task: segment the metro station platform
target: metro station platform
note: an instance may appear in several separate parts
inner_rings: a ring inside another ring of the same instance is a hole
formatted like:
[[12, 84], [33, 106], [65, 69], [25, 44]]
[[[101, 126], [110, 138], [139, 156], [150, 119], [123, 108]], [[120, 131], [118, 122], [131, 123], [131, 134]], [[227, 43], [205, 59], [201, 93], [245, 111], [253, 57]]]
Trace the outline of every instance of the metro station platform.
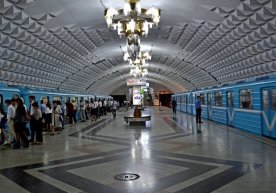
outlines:
[[[0, 193], [66, 193], [175, 193], [275, 193], [276, 189], [276, 143], [265, 138], [238, 131], [229, 127], [205, 120], [203, 124], [196, 124], [193, 116], [178, 112], [176, 116], [172, 116], [172, 110], [164, 107], [153, 107], [146, 110], [148, 114], [152, 114], [152, 121], [143, 126], [129, 126], [123, 121], [124, 116], [132, 112], [119, 112], [117, 119], [113, 120], [111, 114], [102, 118], [95, 123], [90, 121], [69, 126], [59, 135], [53, 136], [44, 136], [45, 144], [41, 146], [33, 146], [27, 149], [13, 150], [0, 150]], [[115, 179], [117, 175], [126, 173], [138, 175], [119, 176], [119, 180]], [[140, 178], [134, 180], [135, 176]]]

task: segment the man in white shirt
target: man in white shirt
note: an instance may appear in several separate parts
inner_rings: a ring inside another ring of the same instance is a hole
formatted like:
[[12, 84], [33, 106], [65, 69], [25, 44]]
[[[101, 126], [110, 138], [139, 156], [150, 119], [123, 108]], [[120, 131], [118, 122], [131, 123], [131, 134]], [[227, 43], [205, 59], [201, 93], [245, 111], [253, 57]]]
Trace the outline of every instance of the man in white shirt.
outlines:
[[103, 105], [101, 100], [99, 99], [98, 103], [99, 105], [99, 116], [102, 116], [103, 114]]
[[16, 103], [15, 99], [11, 99], [13, 100], [6, 100], [5, 103], [8, 109], [7, 116], [7, 122], [9, 129], [9, 133], [11, 134], [10, 137], [10, 141], [13, 141], [12, 138], [13, 137], [15, 141], [16, 137], [16, 136], [14, 128], [14, 121], [15, 111]]
[[116, 119], [116, 112], [118, 107], [118, 103], [114, 100], [112, 103], [112, 109], [113, 119]]
[[103, 114], [106, 115], [107, 115], [107, 101], [108, 100], [104, 99], [103, 104]]

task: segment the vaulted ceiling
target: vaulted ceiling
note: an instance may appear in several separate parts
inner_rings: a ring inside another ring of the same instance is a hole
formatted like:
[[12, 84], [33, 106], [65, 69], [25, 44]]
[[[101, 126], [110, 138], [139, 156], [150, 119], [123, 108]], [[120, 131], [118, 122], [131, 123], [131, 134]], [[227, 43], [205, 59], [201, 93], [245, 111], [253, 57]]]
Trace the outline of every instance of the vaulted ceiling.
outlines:
[[[108, 29], [104, 19], [104, 9], [109, 7], [122, 8], [125, 0], [0, 0], [0, 82], [10, 85], [17, 85], [57, 90], [75, 91], [85, 93], [110, 94], [114, 91], [126, 86], [126, 80], [129, 76], [129, 65], [123, 61], [123, 53], [126, 49], [124, 38], [120, 39], [115, 31]], [[153, 58], [148, 65], [149, 75], [147, 76], [148, 82], [160, 89], [169, 89], [178, 92], [238, 81], [249, 78], [268, 75], [276, 72], [276, 0], [271, 0], [141, 0], [142, 7], [148, 8], [152, 6], [160, 8], [162, 12], [160, 26], [150, 30], [148, 38], [142, 38], [142, 51], [151, 51]]]

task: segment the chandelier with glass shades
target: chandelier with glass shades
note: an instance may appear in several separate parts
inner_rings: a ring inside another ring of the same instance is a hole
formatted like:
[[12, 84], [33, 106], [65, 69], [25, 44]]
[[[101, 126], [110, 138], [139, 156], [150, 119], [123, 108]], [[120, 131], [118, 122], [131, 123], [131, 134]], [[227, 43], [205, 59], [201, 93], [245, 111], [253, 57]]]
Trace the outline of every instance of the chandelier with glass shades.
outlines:
[[139, 36], [143, 36], [143, 35], [147, 36], [150, 28], [154, 26], [158, 26], [158, 24], [160, 20], [160, 16], [161, 10], [156, 8], [151, 7], [153, 8], [147, 9], [141, 8], [140, 1], [141, 0], [126, 0], [126, 2], [123, 9], [116, 10], [116, 9], [112, 7], [108, 9], [105, 10], [105, 17], [108, 27], [118, 31], [118, 35], [127, 37], [131, 34], [138, 34]]
[[160, 20], [160, 16], [161, 10], [156, 8], [145, 9], [140, 6], [140, 0], [126, 0], [125, 4], [123, 9], [116, 10], [116, 9], [112, 7], [105, 10], [105, 17], [108, 27], [118, 31], [118, 34], [120, 37], [125, 36], [127, 41], [127, 51], [124, 55], [124, 60], [129, 62], [130, 66], [130, 75], [137, 77], [143, 77], [148, 74], [148, 70], [144, 66], [147, 61], [151, 60], [151, 56], [149, 52], [141, 52], [140, 37], [143, 36], [147, 36], [150, 28], [154, 26], [158, 26]]
[[151, 60], [151, 56], [149, 52], [139, 52], [137, 57], [134, 60], [129, 53], [130, 52], [125, 52], [124, 57], [124, 61], [128, 61], [130, 65], [145, 65], [146, 62]]
[[143, 77], [147, 75], [148, 74], [148, 70], [145, 68], [144, 68], [141, 66], [135, 65], [137, 66], [133, 66], [130, 70], [130, 75], [136, 77]]

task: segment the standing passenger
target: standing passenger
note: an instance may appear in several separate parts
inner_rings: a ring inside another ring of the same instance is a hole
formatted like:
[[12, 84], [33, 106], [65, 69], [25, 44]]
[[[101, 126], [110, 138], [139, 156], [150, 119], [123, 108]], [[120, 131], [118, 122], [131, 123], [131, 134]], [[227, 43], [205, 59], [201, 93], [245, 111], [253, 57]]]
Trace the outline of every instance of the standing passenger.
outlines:
[[81, 100], [80, 103], [80, 114], [81, 122], [85, 122], [86, 118], [85, 108], [85, 104], [84, 100]]
[[14, 122], [14, 128], [16, 135], [16, 143], [14, 147], [12, 148], [17, 149], [21, 148], [20, 147], [20, 138], [23, 138], [24, 143], [24, 147], [29, 147], [29, 143], [28, 138], [26, 132], [26, 127], [27, 113], [23, 104], [22, 100], [19, 98], [16, 99], [17, 105], [17, 107], [15, 111]]
[[55, 134], [55, 130], [58, 130], [58, 135], [59, 133], [59, 131], [62, 126], [61, 121], [62, 121], [61, 118], [62, 111], [60, 105], [59, 106], [57, 101], [54, 101], [53, 103], [54, 107], [53, 108], [52, 119], [52, 123], [53, 127], [52, 128], [52, 133], [51, 131], [50, 135], [54, 135]]
[[69, 119], [69, 124], [73, 124], [73, 121], [74, 107], [73, 105], [70, 101], [69, 99], [66, 103], [66, 109], [67, 113], [66, 113]]
[[43, 99], [41, 102], [41, 106], [42, 120], [43, 129], [47, 128], [46, 127], [46, 103], [47, 103], [46, 99]]
[[34, 110], [32, 105], [35, 101], [35, 100], [34, 96], [29, 96], [29, 101], [30, 105], [29, 110], [29, 114], [31, 119], [30, 120], [30, 124], [31, 138], [29, 142], [32, 142], [30, 143], [34, 142], [34, 133], [35, 135], [34, 125], [33, 125], [35, 120], [34, 120], [33, 116]]
[[13, 100], [6, 100], [5, 103], [8, 109], [7, 116], [7, 122], [9, 129], [9, 134], [10, 140], [11, 142], [16, 141], [16, 136], [14, 128], [14, 122], [15, 110], [16, 104], [15, 99], [11, 99]]
[[201, 103], [200, 96], [197, 96], [197, 99], [195, 103], [196, 113], [196, 122], [199, 123], [203, 123], [201, 120], [201, 111], [202, 113]]
[[5, 126], [7, 119], [7, 117], [6, 117], [3, 109], [0, 105], [0, 130], [4, 137], [5, 141], [3, 144], [5, 146], [6, 146], [10, 145], [10, 141], [8, 135], [7, 135], [5, 130]]
[[78, 106], [76, 101], [72, 100], [73, 108], [73, 115], [74, 123], [78, 122], [77, 121], [77, 114]]
[[48, 101], [46, 105], [46, 110], [45, 114], [46, 112], [45, 119], [46, 127], [46, 131], [51, 132], [52, 126], [52, 110], [50, 102]]
[[41, 110], [40, 110], [37, 102], [35, 102], [32, 104], [33, 110], [34, 108], [33, 117], [33, 125], [35, 133], [35, 137], [36, 139], [34, 144], [40, 145], [43, 144], [42, 127], [43, 127], [42, 122], [42, 114]]

